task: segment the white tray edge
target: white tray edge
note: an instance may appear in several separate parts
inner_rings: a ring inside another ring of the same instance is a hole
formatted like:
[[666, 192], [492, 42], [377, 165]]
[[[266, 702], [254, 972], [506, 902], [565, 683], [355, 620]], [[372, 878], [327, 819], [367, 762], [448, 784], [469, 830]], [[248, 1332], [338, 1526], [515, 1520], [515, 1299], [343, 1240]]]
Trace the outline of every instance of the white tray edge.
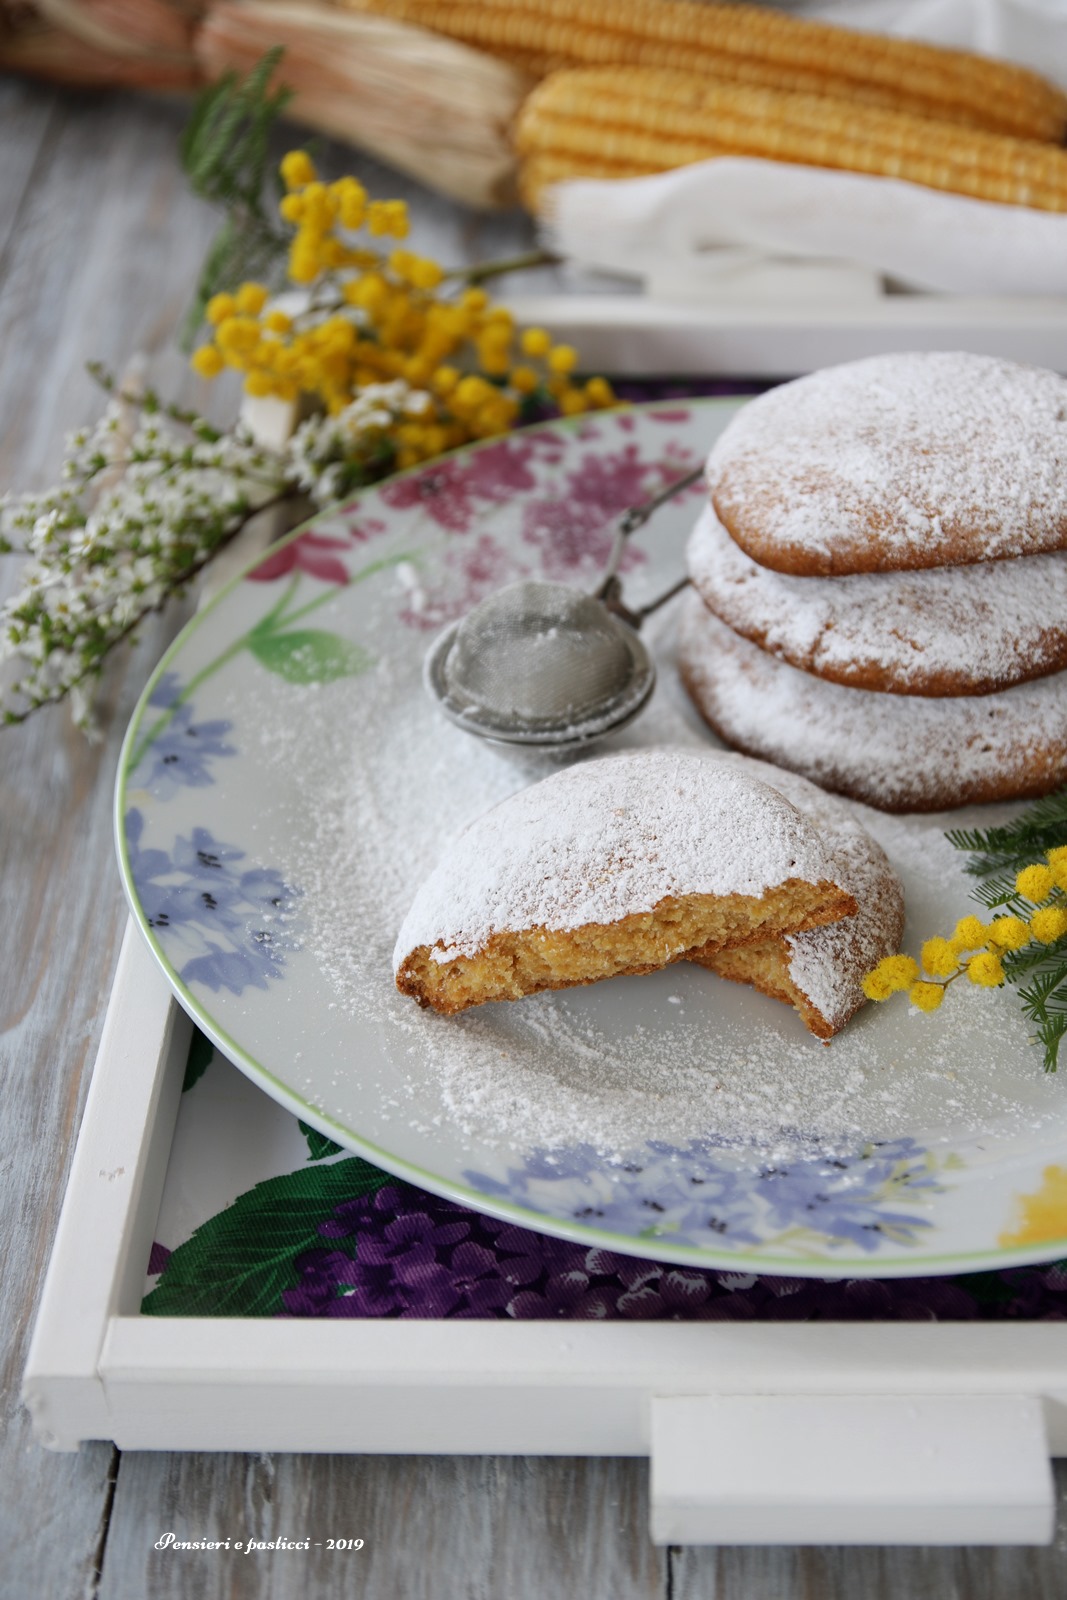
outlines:
[[1052, 1455], [1067, 1455], [1067, 1345], [1061, 1324], [545, 1324], [141, 1318], [137, 1313], [181, 1092], [190, 1026], [132, 925], [127, 928], [22, 1390], [42, 1444], [69, 1451], [86, 1439], [110, 1439], [122, 1448], [344, 1451], [381, 1453], [647, 1455], [652, 1399], [668, 1395], [974, 1396], [1040, 1397]]
[[580, 349], [583, 368], [619, 377], [663, 376], [781, 378], [892, 351], [961, 350], [1067, 371], [1067, 297], [982, 297], [957, 295], [886, 294], [852, 302], [747, 303], [735, 295], [686, 301], [658, 299], [644, 294], [589, 294], [506, 297], [503, 302], [521, 324], [544, 327], [554, 338]]

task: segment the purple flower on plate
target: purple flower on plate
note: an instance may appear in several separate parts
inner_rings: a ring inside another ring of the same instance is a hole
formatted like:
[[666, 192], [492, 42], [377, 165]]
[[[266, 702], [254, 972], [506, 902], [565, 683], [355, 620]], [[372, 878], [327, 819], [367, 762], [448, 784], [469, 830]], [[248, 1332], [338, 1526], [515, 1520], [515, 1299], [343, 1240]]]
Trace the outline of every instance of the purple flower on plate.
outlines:
[[205, 787], [216, 782], [211, 764], [214, 760], [236, 754], [236, 747], [225, 740], [234, 725], [226, 720], [196, 721], [192, 702], [174, 706], [181, 693], [181, 680], [175, 672], [164, 672], [153, 689], [147, 704], [165, 711], [175, 707], [173, 713], [145, 751], [130, 778], [130, 787], [147, 789], [157, 801], [168, 801], [183, 787]]
[[930, 1223], [917, 1209], [902, 1209], [908, 1201], [916, 1207], [940, 1188], [926, 1152], [909, 1139], [865, 1146], [842, 1155], [830, 1154], [794, 1133], [800, 1152], [786, 1161], [760, 1162], [759, 1153], [695, 1139], [685, 1148], [654, 1140], [627, 1161], [608, 1162], [590, 1146], [533, 1152], [503, 1179], [472, 1171], [464, 1175], [481, 1192], [509, 1199], [543, 1215], [574, 1220], [624, 1238], [658, 1237], [689, 1246], [791, 1249], [807, 1254], [814, 1244], [836, 1248], [846, 1244], [870, 1254], [888, 1244], [910, 1245]]
[[281, 577], [302, 572], [324, 583], [342, 586], [349, 582], [347, 567], [335, 552], [349, 549], [348, 539], [327, 536], [313, 529], [303, 533], [279, 549], [270, 552], [253, 570], [246, 574], [246, 581], [272, 582]]
[[282, 978], [286, 949], [292, 947], [291, 921], [296, 893], [275, 870], [260, 867], [240, 868], [246, 853], [219, 841], [205, 828], [195, 827], [189, 837], [178, 836], [172, 851], [142, 846], [144, 819], [135, 807], [126, 814], [126, 842], [131, 875], [144, 916], [184, 983], [198, 982], [215, 991], [225, 988], [238, 995], [248, 986], [266, 988], [268, 980]]
[[464, 615], [490, 593], [526, 574], [515, 566], [513, 557], [489, 533], [483, 533], [471, 542], [450, 544], [444, 549], [439, 579], [430, 592], [417, 588], [409, 591], [409, 597], [397, 619], [405, 626], [425, 630], [435, 630]]

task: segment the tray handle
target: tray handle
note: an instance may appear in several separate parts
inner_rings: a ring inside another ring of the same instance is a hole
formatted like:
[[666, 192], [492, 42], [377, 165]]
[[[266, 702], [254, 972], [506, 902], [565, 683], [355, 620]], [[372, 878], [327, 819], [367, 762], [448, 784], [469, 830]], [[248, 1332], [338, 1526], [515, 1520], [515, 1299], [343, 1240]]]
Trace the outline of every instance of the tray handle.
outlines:
[[651, 1531], [658, 1544], [913, 1545], [1048, 1544], [1054, 1535], [1055, 1496], [1041, 1400], [1026, 1395], [939, 1395], [788, 1396], [758, 1395], [653, 1397], [651, 1403]]

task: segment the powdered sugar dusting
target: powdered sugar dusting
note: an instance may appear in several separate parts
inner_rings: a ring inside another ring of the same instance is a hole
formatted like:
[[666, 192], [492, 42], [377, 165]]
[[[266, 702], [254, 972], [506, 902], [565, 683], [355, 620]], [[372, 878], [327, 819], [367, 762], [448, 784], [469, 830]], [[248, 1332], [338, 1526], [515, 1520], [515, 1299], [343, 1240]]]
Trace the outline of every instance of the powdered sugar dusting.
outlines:
[[1067, 673], [1060, 673], [990, 695], [936, 699], [887, 695], [828, 682], [782, 663], [720, 623], [695, 594], [689, 594], [683, 610], [681, 652], [685, 673], [700, 707], [718, 732], [749, 752], [798, 770], [817, 782], [891, 809], [918, 810], [1012, 793], [1043, 792], [1067, 780]]
[[836, 682], [867, 689], [919, 695], [981, 694], [1067, 668], [1067, 552], [909, 572], [862, 574], [821, 579], [782, 574], [757, 564], [736, 544], [708, 506], [695, 527], [687, 552], [690, 575], [709, 608], [734, 630], [795, 667]]
[[854, 807], [827, 793], [798, 774], [733, 753], [721, 753], [717, 759], [742, 763], [745, 769], [774, 786], [814, 823], [833, 860], [834, 880], [854, 896], [858, 909], [854, 916], [789, 937], [790, 978], [833, 1027], [841, 1027], [863, 1003], [861, 980], [883, 956], [898, 951], [904, 924], [904, 891], [884, 851], [861, 824]]
[[717, 514], [741, 546], [762, 565], [797, 574], [822, 575], [930, 567], [1025, 555], [1067, 547], [1067, 381], [1052, 372], [961, 351], [885, 355], [813, 373], [756, 398], [734, 418], [711, 452], [707, 476]]
[[476, 820], [452, 845], [421, 889], [400, 931], [394, 958], [396, 969], [416, 946], [440, 946], [439, 960], [476, 953], [496, 933], [534, 927], [568, 930], [587, 924], [609, 924], [652, 909], [666, 897], [696, 894], [758, 896], [792, 878], [814, 883], [833, 880], [830, 858], [813, 826], [786, 800], [740, 768], [705, 761], [700, 754], [679, 750], [645, 751], [573, 765], [518, 793]]
[[[1000, 1153], [1055, 1114], [1063, 1095], [1042, 1074], [1014, 1000], [994, 991], [969, 992], [934, 1017], [908, 1018], [905, 1005], [865, 1008], [828, 1048], [811, 1037], [791, 1009], [685, 963], [655, 974], [480, 1008], [452, 1019], [425, 1012], [394, 990], [391, 956], [394, 939], [416, 892], [451, 837], [481, 812], [551, 771], [544, 758], [519, 757], [467, 737], [439, 717], [422, 693], [417, 655], [409, 639], [358, 683], [288, 690], [283, 711], [268, 689], [255, 704], [243, 690], [244, 726], [259, 726], [263, 772], [275, 775], [279, 797], [263, 823], [262, 844], [304, 890], [305, 947], [339, 1008], [380, 1040], [380, 1065], [349, 1078], [341, 1061], [330, 1078], [330, 1113], [359, 1129], [403, 1122], [421, 1136], [480, 1152], [583, 1146], [621, 1155], [656, 1139], [683, 1143], [707, 1133], [768, 1152], [794, 1148], [798, 1132], [828, 1150], [918, 1132], [927, 1147], [995, 1129]], [[846, 806], [878, 838], [907, 884], [913, 943], [970, 909], [958, 858], [941, 836], [947, 818], [901, 820]], [[647, 715], [606, 746], [618, 750], [667, 745], [707, 751], [710, 739], [675, 680], [671, 659], [676, 616], [654, 618], [661, 682]], [[367, 1104], [368, 1077], [375, 1083], [376, 1105]]]

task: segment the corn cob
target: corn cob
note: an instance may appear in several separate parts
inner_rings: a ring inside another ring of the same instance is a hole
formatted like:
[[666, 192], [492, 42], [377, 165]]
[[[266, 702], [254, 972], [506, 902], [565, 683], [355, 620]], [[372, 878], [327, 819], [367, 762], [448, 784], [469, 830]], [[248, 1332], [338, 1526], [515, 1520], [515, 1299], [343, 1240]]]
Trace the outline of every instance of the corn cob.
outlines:
[[697, 3], [693, 0], [342, 0], [349, 8], [380, 13], [436, 31], [501, 56], [538, 77], [564, 66], [619, 64], [702, 72], [750, 86], [825, 94], [1033, 139], [1062, 142], [1067, 132], [1067, 96], [1033, 72], [1013, 64], [922, 43], [863, 33], [744, 4]]
[[900, 112], [846, 105], [829, 97], [741, 87], [694, 75], [633, 68], [563, 70], [544, 81], [527, 100], [515, 126], [515, 148], [528, 163], [521, 183], [525, 202], [536, 210], [549, 160], [557, 177], [590, 175], [596, 166], [651, 173], [722, 155], [742, 155], [891, 177], [976, 198], [1055, 211], [1067, 211], [1067, 151], [1047, 145], [954, 126]]

